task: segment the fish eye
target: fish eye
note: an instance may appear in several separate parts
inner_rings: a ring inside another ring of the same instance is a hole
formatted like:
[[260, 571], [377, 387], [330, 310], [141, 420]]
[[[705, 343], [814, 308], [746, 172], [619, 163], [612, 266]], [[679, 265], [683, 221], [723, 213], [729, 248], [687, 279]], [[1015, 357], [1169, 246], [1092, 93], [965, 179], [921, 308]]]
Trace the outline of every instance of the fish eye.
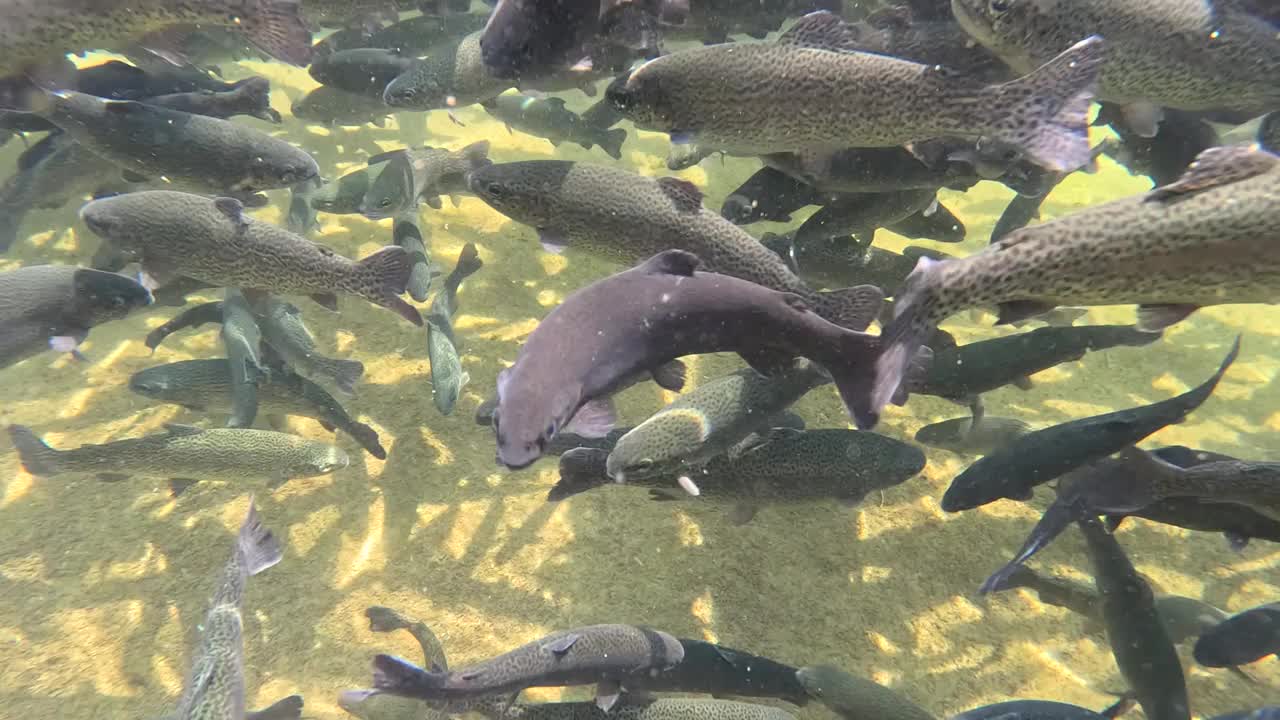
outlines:
[[647, 470], [651, 469], [654, 465], [654, 460], [647, 458], [643, 458], [635, 463], [635, 470]]
[[498, 196], [496, 195], [501, 195], [502, 190], [502, 186], [497, 183], [489, 183], [486, 187], [486, 192], [491, 195]]
[[389, 198], [385, 198], [379, 202], [379, 207], [384, 208], [390, 207], [392, 204], [392, 200]]
[[1002, 14], [1008, 12], [1011, 7], [1011, 0], [990, 0], [989, 6], [990, 10], [993, 14]]
[[545, 430], [545, 436], [549, 437], [555, 434], [557, 429], [554, 421], [549, 423]]
[[126, 303], [126, 299], [118, 295], [111, 298], [111, 305], [116, 308], [123, 307]]

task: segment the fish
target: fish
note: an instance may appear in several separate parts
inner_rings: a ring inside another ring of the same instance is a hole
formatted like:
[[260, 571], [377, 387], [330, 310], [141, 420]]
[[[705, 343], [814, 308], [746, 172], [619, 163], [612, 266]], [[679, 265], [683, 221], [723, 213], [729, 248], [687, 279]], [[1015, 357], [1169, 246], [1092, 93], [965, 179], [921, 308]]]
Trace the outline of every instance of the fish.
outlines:
[[261, 343], [261, 333], [251, 306], [243, 293], [234, 289], [228, 289], [221, 304], [222, 324], [220, 333], [227, 356], [229, 382], [228, 386], [232, 409], [226, 427], [236, 428], [251, 427], [256, 417], [259, 405], [258, 390], [261, 376], [265, 374], [265, 368], [259, 358], [259, 350]]
[[448, 40], [428, 50], [424, 58], [417, 60], [403, 73], [386, 85], [382, 99], [389, 107], [424, 111], [436, 109], [462, 107], [493, 98], [513, 86], [514, 82], [496, 76], [489, 71], [481, 57], [481, 32], [475, 32], [457, 40]]
[[927, 446], [945, 449], [958, 454], [987, 455], [1007, 447], [1014, 440], [1031, 432], [1033, 428], [1022, 420], [985, 415], [976, 424], [972, 417], [960, 417], [933, 423], [920, 428], [913, 437], [916, 442]]
[[1154, 333], [1180, 321], [1203, 305], [1273, 302], [1280, 297], [1280, 265], [1274, 263], [1266, 245], [1280, 230], [1280, 157], [1255, 148], [1230, 146], [1205, 150], [1179, 182], [1144, 194], [1093, 206], [1043, 224], [1020, 229], [984, 250], [967, 257], [942, 262], [920, 261], [895, 304], [895, 317], [882, 331], [884, 346], [876, 364], [873, 391], [858, 404], [858, 427], [873, 428], [881, 410], [899, 386], [902, 366], [937, 323], [964, 308], [997, 305], [1000, 324], [1025, 319], [1058, 305], [1088, 306], [1139, 303], [1137, 328]]
[[387, 118], [394, 113], [395, 109], [387, 106], [380, 97], [376, 98], [350, 93], [334, 87], [320, 86], [292, 103], [290, 112], [296, 118], [330, 127], [336, 126], [355, 127], [371, 124], [379, 128], [385, 127]]
[[855, 41], [851, 53], [847, 25], [833, 12], [815, 12], [799, 20], [775, 42], [718, 45], [681, 51], [652, 60], [633, 71], [623, 87], [611, 86], [606, 96], [640, 129], [671, 133], [678, 143], [692, 141], [734, 154], [749, 155], [808, 150], [833, 150], [849, 146], [888, 147], [945, 135], [985, 136], [1014, 146], [1038, 163], [1057, 172], [1075, 169], [1088, 161], [1087, 115], [1093, 84], [1106, 56], [1101, 37], [1080, 35], [1076, 44], [1028, 75], [1002, 85], [984, 85], [933, 66], [857, 50]]
[[317, 212], [313, 204], [313, 194], [322, 185], [322, 181], [318, 178], [311, 181], [294, 186], [291, 190], [285, 225], [286, 229], [296, 234], [306, 237], [315, 229], [318, 224]]
[[[362, 720], [443, 720], [447, 717], [444, 713], [415, 700], [380, 693], [370, 690], [348, 690], [339, 695], [338, 704], [344, 711]], [[395, 610], [380, 606], [367, 607], [365, 614], [369, 621], [369, 629], [374, 632], [386, 633], [404, 629], [411, 634], [422, 649], [425, 667], [435, 667], [447, 671], [448, 663], [445, 651], [439, 639], [426, 623], [410, 618]]]
[[935, 4], [941, 6], [942, 13], [922, 12], [918, 2], [914, 7], [909, 3], [888, 5], [872, 12], [863, 20], [852, 25], [857, 29], [857, 47], [862, 50], [910, 60], [921, 64], [942, 66], [965, 76], [986, 82], [1001, 82], [1013, 79], [1014, 74], [1006, 64], [985, 47], [975, 42], [954, 20], [947, 0]]
[[749, 367], [709, 381], [681, 395], [619, 439], [608, 458], [607, 475], [616, 482], [640, 481], [648, 478], [681, 476], [681, 486], [695, 485], [700, 468], [713, 458], [727, 452], [736, 455], [734, 448], [751, 434], [766, 431], [773, 416], [785, 410], [813, 389], [831, 381], [822, 368], [806, 360], [801, 360], [792, 367], [766, 378]]
[[596, 128], [600, 130], [607, 130], [615, 126], [625, 118], [607, 98], [601, 98], [581, 114], [580, 118], [586, 126]]
[[1202, 384], [1180, 395], [1147, 405], [1074, 420], [1020, 436], [1002, 449], [980, 459], [955, 478], [944, 495], [940, 506], [947, 512], [957, 512], [975, 508], [1002, 498], [1024, 500], [1030, 498], [1033, 488], [1089, 463], [1130, 447], [1165, 426], [1180, 422], [1207, 399], [1238, 355], [1240, 342], [1238, 337], [1218, 370]]
[[981, 394], [1012, 384], [1023, 390], [1032, 389], [1031, 375], [1064, 363], [1083, 359], [1086, 354], [1123, 346], [1140, 347], [1154, 343], [1162, 337], [1160, 333], [1144, 332], [1132, 326], [1108, 325], [1102, 326], [1042, 327], [1022, 333], [967, 344], [953, 348], [935, 349], [933, 361], [928, 370], [918, 382], [909, 382], [905, 386], [909, 392], [942, 397], [961, 404], [972, 405], [979, 403]]
[[601, 406], [610, 393], [645, 372], [657, 372], [661, 385], [674, 390], [683, 386], [683, 372], [672, 372], [670, 363], [683, 355], [721, 351], [736, 352], [761, 374], [773, 374], [789, 366], [795, 356], [807, 357], [822, 366], [833, 378], [841, 397], [851, 397], [865, 370], [861, 360], [878, 347], [874, 336], [840, 327], [821, 318], [797, 295], [776, 291], [731, 276], [695, 271], [702, 263], [698, 256], [682, 250], [667, 250], [634, 267], [577, 290], [542, 320], [521, 348], [514, 365], [498, 373], [499, 404], [494, 420], [499, 462], [513, 470], [528, 466], [540, 456], [547, 443], [577, 415], [596, 416], [590, 424], [609, 429], [609, 409]]
[[370, 166], [386, 162], [386, 167], [373, 176], [359, 208], [360, 213], [370, 219], [381, 219], [415, 209], [421, 200], [434, 210], [441, 207], [440, 195], [455, 195], [468, 190], [467, 174], [490, 164], [488, 159], [489, 141], [485, 140], [473, 143], [456, 151], [430, 147], [389, 151], [369, 158]]
[[402, 248], [415, 259], [407, 287], [407, 292], [416, 302], [425, 302], [436, 272], [431, 263], [428, 246], [419, 222], [417, 207], [398, 213], [394, 218], [392, 232], [393, 244]]
[[364, 374], [364, 365], [358, 361], [327, 357], [317, 350], [312, 334], [306, 326], [299, 309], [295, 305], [274, 296], [256, 299], [254, 306], [264, 341], [284, 362], [293, 371], [314, 382], [330, 381], [342, 392], [349, 394], [354, 393], [354, 386]]
[[1101, 599], [1101, 610], [1107, 634], [1117, 665], [1147, 717], [1157, 720], [1189, 720], [1190, 714], [1185, 679], [1178, 655], [1156, 609], [1151, 588], [1138, 574], [1120, 544], [1094, 516], [1077, 519], [1077, 525], [1085, 536], [1093, 568], [1095, 583]]
[[776, 290], [798, 294], [819, 314], [837, 324], [857, 330], [865, 329], [879, 309], [883, 295], [877, 287], [861, 286], [821, 294], [807, 287], [778, 257], [749, 234], [701, 205], [701, 192], [690, 182], [671, 177], [653, 179], [625, 170], [585, 163], [550, 160], [492, 164], [469, 174], [470, 190], [493, 208], [519, 222], [535, 227], [546, 250], [559, 253], [566, 245], [630, 265], [669, 248], [689, 251], [706, 263], [702, 270], [733, 276]]
[[410, 68], [416, 58], [395, 51], [371, 46], [339, 51], [319, 58], [307, 68], [310, 75], [316, 82], [351, 93], [380, 99], [387, 85]]
[[[386, 459], [386, 453], [374, 428], [353, 419], [335, 398], [320, 386], [295, 373], [266, 367], [258, 377], [257, 396], [262, 412], [279, 415], [296, 415], [313, 418], [330, 430], [341, 430], [351, 436], [371, 455], [379, 459]], [[134, 393], [153, 400], [176, 404], [195, 411], [226, 411], [232, 408], [230, 401], [231, 375], [227, 359], [187, 360], [151, 367], [132, 374], [128, 387]]]
[[427, 315], [428, 355], [430, 361], [433, 402], [442, 415], [451, 415], [462, 390], [470, 380], [470, 376], [462, 367], [456, 346], [452, 320], [458, 309], [457, 292], [462, 281], [482, 268], [483, 262], [474, 243], [466, 243], [452, 272], [445, 278], [444, 286], [436, 296]]
[[589, 150], [596, 145], [613, 159], [621, 159], [621, 147], [627, 136], [625, 129], [600, 129], [585, 123], [581, 117], [567, 108], [563, 99], [552, 97], [544, 99], [526, 95], [506, 93], [480, 103], [487, 113], [504, 124], [509, 130], [514, 129], [549, 140], [554, 147], [565, 141], [576, 143]]
[[451, 671], [426, 671], [388, 654], [374, 657], [374, 689], [386, 693], [426, 700], [463, 700], [500, 693], [516, 693], [528, 687], [597, 683], [597, 705], [606, 712], [614, 706], [623, 687], [633, 677], [645, 677], [651, 673], [677, 665], [683, 658], [683, 647], [675, 637], [661, 631], [626, 625], [595, 625], [554, 633], [478, 664]]
[[720, 211], [722, 217], [737, 225], [745, 225], [764, 220], [776, 222], [790, 222], [791, 214], [809, 205], [824, 205], [829, 197], [808, 184], [767, 165], [755, 173], [745, 182], [726, 197]]
[[5, 26], [0, 36], [0, 76], [21, 76], [51, 59], [90, 48], [118, 48], [135, 41], [147, 42], [147, 37], [178, 25], [197, 25], [233, 28], [271, 56], [295, 65], [305, 65], [310, 57], [311, 35], [299, 13], [299, 3], [295, 0], [199, 0], [184, 5], [179, 13], [165, 0], [109, 0], [87, 3], [77, 0], [56, 0], [52, 2], [25, 3], [7, 8]]
[[248, 195], [264, 190], [291, 186], [319, 176], [318, 164], [308, 153], [266, 133], [230, 121], [134, 101], [103, 99], [72, 91], [47, 92], [39, 112], [89, 150], [121, 167], [127, 179], [135, 180], [165, 178], [172, 186], [197, 192]]
[[110, 60], [105, 62], [77, 69], [71, 89], [87, 94], [107, 99], [126, 100], [138, 100], [160, 96], [207, 91], [215, 93], [230, 92], [248, 81], [226, 82], [207, 73], [187, 66], [169, 66], [162, 69], [145, 69], [117, 60]]
[[403, 248], [388, 246], [357, 262], [279, 227], [248, 217], [242, 204], [233, 198], [211, 198], [171, 191], [145, 191], [91, 201], [81, 209], [80, 216], [91, 231], [115, 245], [138, 256], [145, 272], [161, 281], [174, 275], [186, 275], [217, 285], [283, 293], [305, 294], [329, 309], [337, 309], [336, 291], [357, 296], [393, 311], [419, 327], [423, 322], [417, 310], [398, 296], [405, 291], [413, 260]]
[[1205, 667], [1231, 667], [1253, 663], [1270, 655], [1280, 653], [1280, 603], [1269, 603], [1252, 608], [1230, 616], [1201, 635], [1195, 645], [1193, 653], [1196, 662]]
[[534, 0], [499, 0], [477, 40], [483, 64], [494, 77], [512, 79], [528, 75], [544, 75], [574, 64], [588, 55], [586, 44], [599, 31], [602, 12], [609, 7], [623, 4], [612, 0], [565, 0], [561, 2], [538, 2]]
[[[955, 217], [938, 203], [935, 190], [912, 190], [895, 192], [849, 194], [835, 199], [807, 218], [796, 230], [792, 238], [793, 245], [802, 246], [812, 242], [821, 242], [834, 238], [854, 236], [861, 245], [869, 246], [873, 241], [877, 230], [923, 212], [933, 213], [944, 212]], [[963, 240], [962, 226], [959, 240]]]
[[1271, 24], [1227, 1], [1209, 4], [1148, 1], [1117, 4], [1096, 0], [1074, 4], [1070, 11], [1059, 5], [1020, 0], [992, 4], [984, 0], [952, 0], [956, 21], [967, 33], [1019, 72], [1026, 72], [1053, 57], [1082, 37], [1098, 34], [1108, 37], [1108, 50], [1097, 81], [1098, 99], [1129, 106], [1130, 124], [1144, 129], [1150, 137], [1159, 118], [1155, 106], [1189, 110], [1233, 110], [1256, 115], [1280, 107], [1280, 89], [1273, 80], [1280, 75], [1280, 43]]
[[933, 715], [896, 691], [867, 679], [855, 676], [832, 665], [816, 665], [800, 668], [796, 674], [796, 678], [810, 696], [824, 705], [838, 716], [851, 720], [868, 717], [875, 717], [887, 720], [935, 720]]
[[105, 323], [121, 319], [153, 302], [148, 290], [132, 279], [113, 273], [66, 265], [30, 265], [0, 273], [0, 369], [50, 349], [83, 357], [76, 348], [87, 338], [92, 328]]
[[683, 649], [683, 658], [679, 663], [661, 670], [637, 684], [646, 692], [681, 692], [710, 694], [716, 697], [759, 697], [776, 698], [798, 706], [807, 704], [809, 696], [796, 678], [796, 668], [769, 658], [717, 644], [695, 639], [677, 638]]
[[1014, 700], [988, 705], [962, 712], [952, 717], [951, 720], [994, 720], [1011, 717], [1026, 718], [1035, 718], [1039, 720], [1113, 720], [1126, 712], [1133, 704], [1132, 699], [1126, 697], [1119, 700], [1111, 706], [1099, 712], [1071, 704], [1053, 701], [1033, 700]]
[[908, 246], [899, 253], [858, 243], [851, 237], [829, 239], [825, 241], [809, 242], [797, 248], [789, 236], [766, 233], [761, 237], [761, 243], [779, 255], [790, 268], [809, 284], [822, 288], [867, 284], [882, 288], [892, 296], [922, 257], [941, 259], [952, 257], [946, 253], [918, 246]]
[[405, 19], [369, 33], [360, 32], [348, 33], [341, 31], [331, 34], [314, 46], [314, 54], [318, 57], [326, 56], [338, 51], [362, 48], [381, 48], [396, 51], [406, 56], [419, 57], [432, 47], [447, 39], [458, 37], [483, 29], [486, 19], [483, 15], [468, 13], [452, 13], [444, 15], [422, 15]]
[[266, 78], [255, 76], [236, 83], [233, 89], [222, 91], [201, 90], [146, 97], [140, 100], [146, 104], [188, 113], [223, 119], [227, 119], [239, 115], [245, 115], [278, 125], [282, 123], [281, 114], [270, 107], [270, 82]]
[[335, 214], [358, 214], [362, 203], [370, 187], [379, 175], [388, 168], [389, 158], [378, 162], [370, 163], [365, 167], [346, 174], [336, 180], [325, 184], [311, 193], [311, 205], [317, 211]]
[[67, 473], [90, 473], [105, 481], [120, 481], [132, 476], [171, 479], [171, 491], [176, 495], [196, 480], [221, 480], [241, 482], [248, 477], [268, 477], [273, 488], [290, 479], [325, 475], [347, 467], [349, 459], [346, 453], [335, 446], [280, 432], [238, 428], [204, 429], [182, 424], [166, 424], [164, 433], [65, 450], [52, 449], [25, 426], [10, 425], [9, 434], [27, 472], [38, 477], [51, 477]]
[[220, 574], [210, 606], [201, 624], [200, 643], [196, 650], [176, 711], [170, 716], [180, 720], [238, 720], [252, 716], [278, 718], [299, 717], [302, 707], [302, 697], [292, 695], [257, 713], [246, 713], [244, 675], [243, 622], [244, 594], [248, 579], [278, 564], [283, 558], [283, 545], [270, 529], [265, 528], [251, 496], [247, 514], [238, 532], [232, 556]]

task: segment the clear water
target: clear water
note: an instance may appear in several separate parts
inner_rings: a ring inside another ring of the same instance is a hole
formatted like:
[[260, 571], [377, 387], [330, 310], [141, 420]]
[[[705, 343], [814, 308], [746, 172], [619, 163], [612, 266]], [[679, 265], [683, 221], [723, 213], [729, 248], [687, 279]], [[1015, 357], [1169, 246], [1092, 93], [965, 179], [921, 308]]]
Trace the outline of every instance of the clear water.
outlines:
[[[372, 633], [363, 614], [368, 605], [389, 606], [431, 625], [457, 666], [494, 655], [555, 630], [603, 622], [635, 623], [725, 644], [798, 666], [828, 662], [892, 688], [938, 717], [1006, 699], [1050, 699], [1100, 710], [1125, 686], [1099, 625], [1023, 590], [979, 598], [977, 585], [1016, 550], [1052, 496], [1045, 491], [1030, 503], [1003, 501], [955, 515], [939, 509], [941, 492], [974, 458], [928, 447], [922, 474], [848, 509], [832, 501], [766, 506], [746, 526], [733, 523], [728, 504], [709, 501], [651, 502], [644, 488], [608, 487], [551, 504], [544, 497], [558, 477], [554, 457], [518, 472], [495, 466], [493, 434], [472, 418], [540, 319], [574, 290], [621, 268], [581, 252], [546, 254], [533, 232], [472, 197], [419, 213], [433, 260], [448, 271], [466, 242], [476, 242], [486, 266], [463, 285], [455, 324], [469, 381], [452, 416], [432, 407], [425, 333], [367, 302], [344, 298], [339, 315], [297, 299], [323, 353], [363, 362], [367, 370], [346, 410], [378, 431], [390, 456], [382, 462], [307, 418], [289, 417], [286, 431], [337, 444], [350, 454], [350, 468], [269, 489], [267, 477], [197, 484], [175, 500], [162, 480], [136, 478], [110, 485], [83, 473], [41, 479], [23, 470], [8, 440], [0, 440], [0, 713], [11, 718], [149, 718], [171, 712], [180, 693], [217, 572], [226, 561], [250, 497], [286, 546], [283, 563], [250, 581], [244, 610], [246, 705], [256, 709], [295, 692], [305, 697], [307, 718], [342, 718], [338, 692], [369, 685], [368, 660], [376, 651], [418, 657], [409, 635]], [[1035, 375], [1033, 389], [1003, 388], [985, 395], [987, 412], [1042, 426], [1171, 397], [1208, 377], [1237, 333], [1244, 335], [1242, 356], [1201, 410], [1143, 442], [1144, 447], [1180, 444], [1258, 461], [1280, 457], [1277, 312], [1268, 306], [1223, 306], [1200, 311], [1148, 347], [1110, 349]], [[94, 329], [81, 349], [91, 362], [48, 351], [0, 371], [0, 419], [32, 428], [56, 448], [158, 433], [167, 422], [221, 427], [223, 417], [154, 403], [129, 392], [128, 377], [155, 364], [223, 355], [216, 325], [174, 335], [152, 354], [142, 339], [180, 309], [154, 306]], [[235, 119], [308, 150], [329, 180], [361, 167], [372, 154], [425, 144], [453, 149], [487, 138], [494, 162], [552, 158], [612, 165], [650, 176], [676, 175], [699, 185], [712, 209], [760, 166], [756, 159], [713, 157], [675, 174], [665, 168], [668, 138], [620, 123], [629, 133], [620, 158], [507, 130], [477, 106], [397, 115], [385, 126], [327, 127], [293, 118], [289, 107], [318, 84], [303, 69], [275, 61], [220, 62], [225, 80], [266, 76], [282, 125]], [[1263, 540], [1233, 552], [1221, 536], [1131, 519], [1118, 534], [1133, 562], [1160, 593], [1186, 595], [1235, 613], [1280, 598], [1280, 552]], [[0, 272], [41, 263], [88, 264], [100, 241], [77, 219], [80, 202], [30, 211], [16, 244], [0, 258]], [[1180, 648], [1193, 714], [1207, 716], [1277, 702], [1280, 666], [1273, 657], [1245, 668], [1254, 681], [1196, 664], [1185, 644]], [[982, 249], [1012, 192], [985, 181], [967, 192], [940, 191], [938, 198], [968, 226], [964, 244], [947, 245], [878, 232], [875, 246], [895, 251], [912, 244], [964, 255]], [[1151, 184], [1104, 157], [1096, 174], [1072, 174], [1044, 203], [1041, 222], [1148, 189]], [[391, 221], [322, 213], [310, 238], [350, 257], [363, 257], [391, 241]], [[967, 412], [945, 400], [917, 395], [905, 408], [890, 408], [876, 431], [907, 442], [921, 426]], [[1092, 572], [1081, 536], [1072, 530], [1031, 563], [1039, 571], [1089, 584]], [[811, 428], [849, 426], [841, 404], [829, 385], [810, 393], [795, 408]], [[622, 393], [622, 424], [633, 426], [676, 396], [646, 382]], [[962, 343], [1009, 334], [981, 313], [961, 313], [943, 324]], [[693, 386], [739, 367], [736, 355], [687, 357]], [[256, 219], [283, 225], [290, 192], [274, 189]], [[1095, 308], [1077, 324], [1132, 323], [1132, 307]], [[525, 699], [587, 699], [589, 688], [531, 689]], [[815, 207], [784, 223], [748, 225], [753, 235], [795, 228]], [[0, 166], [11, 169], [24, 144], [16, 138], [0, 149]], [[594, 100], [576, 91], [561, 93], [571, 110], [584, 111]], [[94, 52], [75, 61], [83, 67], [114, 57]], [[217, 290], [193, 294], [190, 303], [219, 299]], [[829, 717], [818, 702], [796, 715]]]

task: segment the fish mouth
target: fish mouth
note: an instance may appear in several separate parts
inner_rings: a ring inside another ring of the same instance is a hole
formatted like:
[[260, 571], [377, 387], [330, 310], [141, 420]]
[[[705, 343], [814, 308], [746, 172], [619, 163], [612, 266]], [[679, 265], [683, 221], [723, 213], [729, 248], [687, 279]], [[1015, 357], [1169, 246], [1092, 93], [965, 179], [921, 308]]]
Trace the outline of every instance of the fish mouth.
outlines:
[[377, 690], [365, 689], [359, 690], [346, 690], [341, 692], [338, 699], [338, 705], [345, 711], [356, 716], [356, 711], [360, 705], [370, 698], [378, 694]]

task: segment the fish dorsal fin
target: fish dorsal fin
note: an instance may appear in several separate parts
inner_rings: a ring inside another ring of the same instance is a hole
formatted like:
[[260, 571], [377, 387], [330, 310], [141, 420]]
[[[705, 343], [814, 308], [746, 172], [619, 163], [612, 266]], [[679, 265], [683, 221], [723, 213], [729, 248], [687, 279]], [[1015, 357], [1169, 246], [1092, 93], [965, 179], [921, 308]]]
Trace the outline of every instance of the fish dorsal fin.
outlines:
[[395, 157], [406, 156], [409, 150], [403, 148], [379, 153], [369, 157], [366, 164], [370, 166], [389, 161]]
[[244, 216], [244, 205], [240, 200], [230, 197], [216, 197], [213, 202], [216, 209], [238, 226], [247, 222]]
[[698, 212], [702, 207], [703, 194], [696, 185], [689, 181], [674, 177], [663, 177], [656, 180], [665, 195], [672, 200], [679, 211], [686, 212]]
[[544, 647], [556, 656], [564, 656], [575, 645], [580, 638], [579, 633], [569, 633], [546, 644]]
[[914, 21], [914, 14], [909, 6], [892, 6], [881, 8], [868, 15], [866, 19], [867, 24], [878, 29], [889, 30], [908, 30]]
[[164, 427], [168, 435], [176, 437], [196, 435], [205, 432], [203, 428], [190, 425], [174, 423], [167, 423]]
[[700, 258], [696, 255], [687, 251], [674, 249], [665, 251], [653, 256], [637, 267], [646, 274], [665, 274], [687, 276], [692, 276], [701, 263]]
[[839, 16], [829, 11], [824, 10], [810, 13], [802, 17], [777, 39], [777, 44], [788, 46], [847, 52], [859, 50], [858, 32], [856, 27], [846, 22]]
[[1222, 146], [1210, 148], [1202, 152], [1177, 181], [1149, 192], [1146, 198], [1146, 202], [1163, 201], [1213, 188], [1227, 185], [1271, 172], [1280, 164], [1280, 157], [1256, 146]]

